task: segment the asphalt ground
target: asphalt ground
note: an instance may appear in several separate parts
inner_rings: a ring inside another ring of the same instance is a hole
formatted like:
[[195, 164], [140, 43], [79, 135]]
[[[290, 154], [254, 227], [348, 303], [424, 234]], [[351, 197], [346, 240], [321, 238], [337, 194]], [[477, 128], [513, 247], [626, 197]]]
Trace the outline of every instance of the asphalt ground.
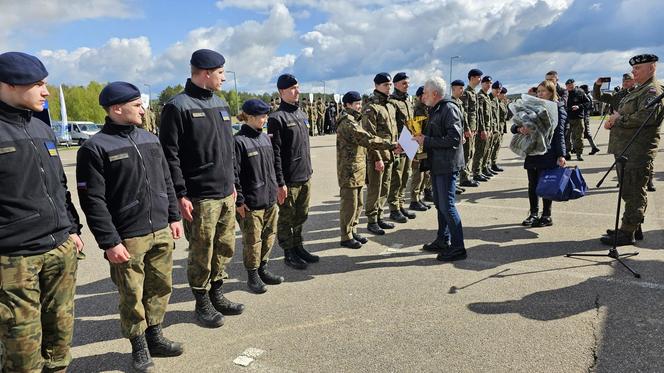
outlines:
[[[185, 343], [185, 354], [175, 358], [154, 358], [159, 372], [448, 372], [664, 372], [664, 316], [664, 278], [662, 249], [664, 245], [664, 162], [661, 154], [655, 165], [658, 192], [650, 193], [643, 240], [634, 247], [620, 248], [621, 252], [638, 251], [639, 255], [626, 261], [643, 276], [639, 280], [609, 258], [565, 258], [567, 252], [607, 253], [609, 249], [598, 241], [606, 228], [613, 228], [618, 191], [614, 172], [600, 188], [594, 187], [614, 158], [605, 154], [608, 132], [601, 130], [597, 140], [603, 152], [578, 163], [591, 189], [586, 198], [553, 205], [553, 227], [527, 229], [519, 225], [528, 213], [527, 179], [522, 160], [509, 151], [509, 134], [504, 139], [499, 164], [506, 170], [478, 188], [470, 188], [458, 199], [469, 259], [451, 264], [441, 264], [432, 254], [421, 251], [422, 244], [435, 239], [436, 215], [434, 208], [380, 237], [371, 237], [369, 243], [359, 250], [340, 249], [338, 219], [339, 201], [336, 175], [335, 136], [311, 138], [314, 173], [310, 215], [305, 227], [306, 248], [321, 256], [321, 261], [300, 272], [283, 265], [283, 251], [275, 244], [269, 269], [286, 277], [286, 282], [259, 296], [247, 291], [239, 238], [225, 289], [229, 299], [246, 304], [244, 315], [227, 317], [224, 327], [208, 330], [195, 324], [194, 301], [186, 280], [187, 240], [178, 240], [174, 257], [174, 288], [164, 326], [165, 336]], [[108, 266], [88, 229], [84, 228], [87, 258], [79, 264], [72, 372], [130, 371], [130, 343], [121, 337], [117, 310], [118, 294], [110, 279]], [[75, 188], [75, 150], [62, 150], [61, 154], [72, 192]], [[247, 368], [233, 363], [242, 354], [256, 357]], [[364, 216], [359, 231], [366, 233]]]

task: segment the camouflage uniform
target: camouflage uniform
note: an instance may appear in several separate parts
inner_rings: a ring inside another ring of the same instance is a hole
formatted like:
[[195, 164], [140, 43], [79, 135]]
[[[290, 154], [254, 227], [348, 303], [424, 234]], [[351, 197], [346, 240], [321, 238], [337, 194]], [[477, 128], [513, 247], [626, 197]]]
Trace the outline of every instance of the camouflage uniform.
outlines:
[[[392, 170], [390, 192], [387, 200], [391, 211], [399, 211], [404, 208], [405, 190], [411, 174], [412, 161], [408, 158], [406, 154], [401, 154], [394, 157], [395, 161]], [[397, 134], [400, 134], [404, 126], [408, 127], [408, 123], [414, 118], [414, 108], [409, 98], [407, 93], [402, 93], [395, 89], [388, 101], [395, 109], [396, 113]], [[409, 128], [412, 134], [413, 129]]]
[[309, 131], [311, 136], [315, 136], [320, 134], [317, 129], [318, 115], [318, 110], [316, 109], [315, 102], [308, 102], [307, 105], [307, 113], [309, 121]]
[[337, 172], [340, 191], [340, 221], [341, 241], [349, 240], [353, 238], [363, 205], [362, 196], [362, 189], [366, 181], [366, 164], [367, 148], [374, 150], [393, 149], [394, 145], [380, 137], [373, 136], [367, 132], [360, 126], [361, 114], [355, 111], [349, 112], [347, 108], [339, 120], [337, 128]]
[[[368, 180], [367, 201], [365, 212], [369, 224], [377, 222], [382, 219], [382, 210], [389, 193], [392, 170], [394, 162], [394, 153], [389, 150], [370, 150], [368, 153]], [[363, 128], [370, 134], [391, 142], [397, 142], [398, 136], [396, 119], [396, 112], [393, 106], [388, 104], [388, 96], [374, 89], [374, 93], [369, 99], [363, 110], [362, 123]], [[376, 171], [374, 166], [376, 161], [383, 161], [385, 169], [381, 172]]]
[[501, 122], [501, 116], [502, 111], [500, 99], [491, 92], [490, 97], [492, 101], [493, 113], [494, 126], [492, 136], [491, 147], [489, 153], [487, 157], [487, 166], [490, 170], [495, 164], [496, 166], [498, 152], [499, 152], [502, 140], [502, 136], [504, 132], [506, 124], [505, 122]]
[[243, 258], [245, 269], [255, 269], [259, 268], [260, 264], [269, 260], [270, 255], [276, 236], [277, 225], [279, 209], [276, 204], [265, 209], [257, 210], [245, 210], [245, 217], [242, 218], [236, 213], [236, 219], [242, 232], [243, 252]]
[[498, 156], [502, 142], [503, 134], [505, 134], [507, 130], [507, 119], [509, 111], [507, 103], [500, 100], [498, 102], [499, 113], [498, 111], [498, 130], [495, 132], [497, 139], [495, 143], [496, 144], [492, 152], [490, 160], [492, 167], [497, 165]]
[[320, 98], [316, 103], [315, 107], [317, 114], [316, 128], [317, 128], [318, 135], [324, 135], [324, 129], [325, 109], [326, 109], [325, 105]]
[[473, 158], [476, 153], [475, 151], [476, 143], [476, 136], [478, 128], [478, 123], [480, 119], [478, 117], [478, 109], [477, 94], [474, 88], [469, 85], [465, 88], [461, 99], [463, 108], [467, 118], [466, 125], [463, 130], [466, 132], [470, 131], [470, 136], [464, 144], [464, 154], [465, 166], [461, 173], [460, 181], [463, 182], [472, 180], [472, 168]]
[[[482, 173], [487, 162], [488, 148], [490, 147], [491, 139], [491, 134], [493, 130], [492, 122], [493, 123], [492, 116], [493, 112], [491, 100], [486, 92], [480, 89], [479, 93], [477, 94], [478, 110], [478, 132], [475, 141], [475, 153], [473, 157], [472, 168], [473, 175], [476, 176]], [[487, 133], [487, 139], [482, 139], [480, 135], [483, 131]]]
[[[420, 171], [420, 161], [426, 158], [426, 154], [424, 151], [422, 146], [420, 146], [414, 160], [412, 160], [412, 170], [413, 174], [411, 182], [411, 201], [419, 201], [422, 189], [431, 189], [431, 183], [429, 171]], [[414, 119], [422, 121], [422, 132], [425, 129], [428, 115], [428, 108], [417, 98], [414, 110]]]

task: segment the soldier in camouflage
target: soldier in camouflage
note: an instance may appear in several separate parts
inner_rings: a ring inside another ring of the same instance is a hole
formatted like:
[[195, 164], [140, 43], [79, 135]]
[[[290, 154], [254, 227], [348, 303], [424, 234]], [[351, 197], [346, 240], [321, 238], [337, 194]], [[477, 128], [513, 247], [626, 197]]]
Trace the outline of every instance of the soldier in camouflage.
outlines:
[[493, 138], [490, 151], [488, 158], [488, 170], [498, 173], [503, 171], [503, 169], [497, 165], [498, 154], [501, 146], [503, 134], [506, 133], [506, 114], [503, 110], [500, 97], [503, 87], [499, 80], [492, 84], [492, 91], [490, 95], [494, 109], [494, 115], [495, 127], [493, 133]]
[[[464, 88], [465, 84], [462, 80], [456, 80], [451, 83], [451, 88], [450, 97], [453, 102], [457, 105], [460, 111], [461, 115], [461, 121], [463, 125], [464, 133], [469, 131], [468, 121], [468, 117], [463, 105], [461, 98], [464, 92]], [[455, 192], [457, 194], [461, 194], [465, 192], [465, 188], [461, 186], [457, 185]], [[462, 137], [462, 142], [464, 145], [467, 140], [465, 137]], [[465, 160], [465, 153], [464, 158]]]
[[478, 135], [476, 139], [475, 154], [473, 158], [472, 168], [475, 181], [483, 182], [488, 181], [493, 174], [488, 172], [486, 168], [488, 153], [491, 142], [491, 136], [493, 132], [493, 116], [494, 112], [492, 102], [488, 94], [492, 83], [492, 79], [489, 75], [481, 78], [481, 89], [477, 95], [478, 109]]
[[[411, 202], [409, 208], [416, 211], [426, 211], [432, 207], [423, 201], [421, 194], [423, 190], [431, 195], [431, 181], [429, 172], [421, 169], [422, 162], [427, 156], [422, 147], [420, 145], [415, 157], [412, 161], [412, 172], [413, 174], [411, 182]], [[422, 131], [426, 128], [428, 113], [428, 109], [422, 101], [423, 89], [425, 88], [422, 86], [417, 89], [416, 93], [414, 111], [414, 120], [420, 123], [420, 127]]]

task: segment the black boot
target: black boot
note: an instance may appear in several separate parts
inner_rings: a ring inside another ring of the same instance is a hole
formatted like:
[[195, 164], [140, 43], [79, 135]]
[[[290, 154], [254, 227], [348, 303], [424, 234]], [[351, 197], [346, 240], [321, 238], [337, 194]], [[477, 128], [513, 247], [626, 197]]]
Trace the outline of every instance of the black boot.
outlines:
[[303, 260], [308, 263], [316, 263], [320, 260], [319, 256], [310, 253], [305, 249], [304, 248], [302, 244], [300, 244], [294, 248], [296, 254]]
[[192, 289], [194, 295], [196, 300], [195, 308], [196, 318], [204, 327], [213, 328], [221, 327], [224, 323], [224, 316], [215, 309], [212, 304], [208, 293], [206, 290]]
[[426, 211], [429, 209], [424, 205], [423, 205], [418, 201], [412, 201], [409, 206], [410, 211], [411, 210], [420, 211]]
[[389, 216], [390, 220], [391, 220], [398, 223], [405, 223], [408, 221], [407, 217], [402, 214], [399, 210], [394, 210], [396, 211], [391, 211]]
[[155, 366], [151, 357], [146, 340], [145, 334], [141, 334], [141, 335], [131, 338], [130, 342], [132, 346], [132, 365], [135, 371], [140, 372], [154, 372]]
[[610, 246], [614, 245], [618, 246], [635, 245], [635, 238], [633, 233], [621, 230], [618, 230], [617, 238], [613, 235], [601, 236], [600, 241], [604, 244]]
[[491, 166], [491, 170], [497, 172], [503, 172], [504, 170], [504, 169], [500, 167], [496, 164], [494, 164]]
[[408, 218], [409, 219], [414, 219], [416, 218], [416, 214], [409, 211], [402, 207], [400, 210], [401, 214]]
[[222, 290], [223, 280], [219, 280], [211, 283], [211, 288], [209, 293], [211, 302], [215, 309], [224, 315], [237, 315], [241, 314], [244, 310], [245, 306], [243, 304], [231, 302], [231, 301], [224, 297]]
[[280, 284], [284, 281], [284, 277], [276, 275], [267, 270], [267, 261], [262, 261], [258, 269], [258, 274], [264, 283], [270, 285], [276, 285]]
[[284, 258], [285, 264], [295, 269], [303, 270], [307, 268], [308, 266], [307, 262], [306, 262], [295, 253], [294, 249], [284, 249]]
[[423, 199], [424, 201], [433, 203], [434, 202], [433, 193], [431, 189], [425, 189], [424, 192], [424, 197]]
[[267, 292], [267, 287], [258, 274], [257, 269], [248, 269], [247, 271], [248, 277], [247, 284], [250, 290], [255, 293], [260, 294]]
[[656, 191], [656, 187], [654, 185], [652, 174], [651, 174], [648, 180], [647, 187], [647, 191], [651, 192], [655, 192]]
[[394, 229], [395, 227], [396, 226], [392, 223], [384, 221], [381, 219], [379, 219], [377, 223], [380, 228], [383, 229]]
[[340, 246], [352, 249], [358, 249], [362, 247], [362, 244], [358, 241], [353, 238], [350, 239], [341, 241], [340, 244]]
[[364, 244], [368, 243], [368, 239], [356, 233], [352, 233], [352, 235], [354, 239], [362, 244]]
[[423, 206], [424, 206], [428, 209], [431, 209], [432, 205], [427, 203], [423, 200], [419, 200], [418, 202]]
[[584, 161], [583, 157], [582, 156], [582, 152], [578, 152], [576, 155], [577, 161]]
[[[634, 233], [634, 239], [637, 240], [642, 240], [645, 238], [644, 237], [641, 225], [640, 224]], [[607, 229], [606, 232], [606, 236], [610, 237], [610, 238], [614, 237], [614, 232], [616, 232], [612, 229]]]
[[368, 231], [376, 235], [384, 235], [385, 233], [385, 231], [377, 224], [379, 223], [368, 223], [367, 228]]
[[146, 329], [145, 336], [150, 354], [156, 357], [169, 357], [178, 356], [183, 353], [183, 348], [181, 343], [175, 342], [168, 339], [163, 336], [161, 325], [157, 324], [157, 325], [150, 326]]

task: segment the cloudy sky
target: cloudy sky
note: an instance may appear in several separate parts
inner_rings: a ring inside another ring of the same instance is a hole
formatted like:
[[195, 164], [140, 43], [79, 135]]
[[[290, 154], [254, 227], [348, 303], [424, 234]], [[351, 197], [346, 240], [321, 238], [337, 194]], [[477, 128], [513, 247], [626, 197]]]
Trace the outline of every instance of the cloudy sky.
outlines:
[[[0, 51], [19, 50], [39, 56], [47, 66], [52, 83], [85, 84], [91, 80], [101, 81], [126, 80], [141, 86], [149, 84], [154, 95], [166, 86], [184, 82], [187, 76], [189, 56], [198, 48], [216, 49], [226, 57], [226, 69], [236, 72], [238, 90], [274, 92], [276, 77], [285, 71], [295, 74], [306, 91], [341, 93], [352, 89], [369, 93], [373, 87], [372, 79], [376, 72], [408, 72], [415, 87], [429, 75], [437, 73], [450, 80], [450, 58], [455, 55], [451, 79], [464, 78], [469, 69], [477, 67], [501, 82], [512, 92], [521, 92], [540, 81], [547, 70], [559, 70], [562, 79], [574, 78], [579, 82], [591, 83], [597, 76], [612, 76], [615, 82], [630, 68], [627, 61], [632, 55], [647, 52], [664, 57], [664, 41], [659, 15], [664, 14], [664, 1], [644, 0], [357, 0], [204, 0], [186, 1], [163, 0], [0, 0]], [[229, 74], [224, 89], [231, 89], [233, 74]]]

